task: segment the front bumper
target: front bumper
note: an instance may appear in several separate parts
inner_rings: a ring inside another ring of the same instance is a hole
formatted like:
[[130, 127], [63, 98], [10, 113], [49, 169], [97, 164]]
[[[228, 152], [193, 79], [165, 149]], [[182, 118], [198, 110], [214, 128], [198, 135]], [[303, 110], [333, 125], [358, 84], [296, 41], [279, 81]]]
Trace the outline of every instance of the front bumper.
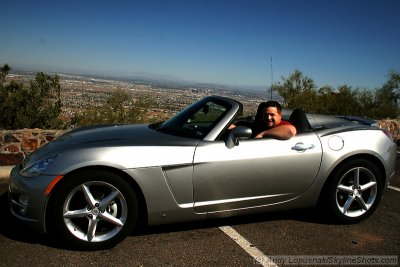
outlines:
[[45, 215], [46, 208], [48, 197], [43, 193], [47, 187], [55, 177], [42, 175], [33, 178], [29, 177], [20, 176], [21, 165], [17, 165], [12, 170], [9, 177], [9, 188], [8, 192], [9, 206], [10, 210], [13, 215], [38, 231], [44, 233], [46, 232]]

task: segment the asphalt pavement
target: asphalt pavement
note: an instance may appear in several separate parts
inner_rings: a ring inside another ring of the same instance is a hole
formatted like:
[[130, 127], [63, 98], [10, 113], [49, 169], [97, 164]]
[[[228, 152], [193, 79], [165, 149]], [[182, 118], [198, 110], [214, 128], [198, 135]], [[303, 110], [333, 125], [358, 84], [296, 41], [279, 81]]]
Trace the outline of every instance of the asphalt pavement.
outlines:
[[[8, 179], [0, 177], [0, 267], [5, 266], [92, 266], [96, 265], [109, 266], [251, 266], [257, 266], [276, 256], [297, 258], [316, 257], [335, 255], [346, 259], [369, 260], [365, 256], [381, 259], [387, 257], [398, 258], [400, 254], [400, 233], [398, 229], [400, 222], [400, 155], [398, 155], [395, 177], [386, 191], [378, 208], [372, 216], [360, 223], [348, 225], [339, 225], [328, 222], [312, 209], [270, 213], [194, 223], [178, 224], [147, 228], [141, 232], [128, 237], [113, 249], [102, 251], [73, 251], [63, 248], [63, 244], [51, 241], [48, 236], [39, 234], [14, 218], [8, 211], [7, 195]], [[364, 261], [365, 264], [351, 264], [345, 266], [383, 266]], [[320, 266], [336, 266], [340, 264], [325, 264]], [[297, 266], [307, 266], [307, 264], [293, 264]], [[275, 266], [285, 266], [276, 262]], [[385, 266], [394, 266], [392, 263]]]

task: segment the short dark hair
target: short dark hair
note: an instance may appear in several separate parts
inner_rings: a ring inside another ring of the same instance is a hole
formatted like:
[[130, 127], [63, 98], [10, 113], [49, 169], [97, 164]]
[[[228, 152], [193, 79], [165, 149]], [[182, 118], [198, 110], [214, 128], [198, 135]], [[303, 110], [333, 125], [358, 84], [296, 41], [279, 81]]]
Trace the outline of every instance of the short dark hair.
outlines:
[[272, 100], [265, 102], [264, 106], [264, 110], [265, 109], [269, 107], [275, 107], [277, 109], [278, 113], [281, 113], [282, 109], [282, 107], [280, 103], [276, 101]]
[[255, 122], [263, 124], [265, 119], [265, 110], [269, 107], [274, 107], [277, 109], [278, 113], [281, 113], [282, 107], [279, 102], [271, 100], [272, 101], [263, 102], [259, 104], [256, 114], [255, 118]]

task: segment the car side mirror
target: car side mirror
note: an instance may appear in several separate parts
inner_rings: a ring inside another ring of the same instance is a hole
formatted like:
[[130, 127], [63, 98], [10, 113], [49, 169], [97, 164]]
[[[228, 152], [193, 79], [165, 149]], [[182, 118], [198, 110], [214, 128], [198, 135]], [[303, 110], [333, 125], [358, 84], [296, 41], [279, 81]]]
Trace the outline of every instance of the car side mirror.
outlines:
[[232, 148], [235, 146], [239, 145], [239, 139], [246, 139], [250, 138], [252, 134], [252, 130], [248, 127], [244, 126], [236, 126], [235, 128], [231, 130], [226, 140], [226, 145], [228, 148]]

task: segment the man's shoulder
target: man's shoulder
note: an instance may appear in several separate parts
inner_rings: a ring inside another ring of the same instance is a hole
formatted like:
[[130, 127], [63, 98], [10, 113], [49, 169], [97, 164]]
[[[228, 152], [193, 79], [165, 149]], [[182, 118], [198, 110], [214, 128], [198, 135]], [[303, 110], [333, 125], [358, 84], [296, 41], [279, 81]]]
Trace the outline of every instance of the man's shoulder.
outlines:
[[289, 125], [293, 125], [288, 121], [284, 120], [280, 120], [282, 121], [276, 126]]

